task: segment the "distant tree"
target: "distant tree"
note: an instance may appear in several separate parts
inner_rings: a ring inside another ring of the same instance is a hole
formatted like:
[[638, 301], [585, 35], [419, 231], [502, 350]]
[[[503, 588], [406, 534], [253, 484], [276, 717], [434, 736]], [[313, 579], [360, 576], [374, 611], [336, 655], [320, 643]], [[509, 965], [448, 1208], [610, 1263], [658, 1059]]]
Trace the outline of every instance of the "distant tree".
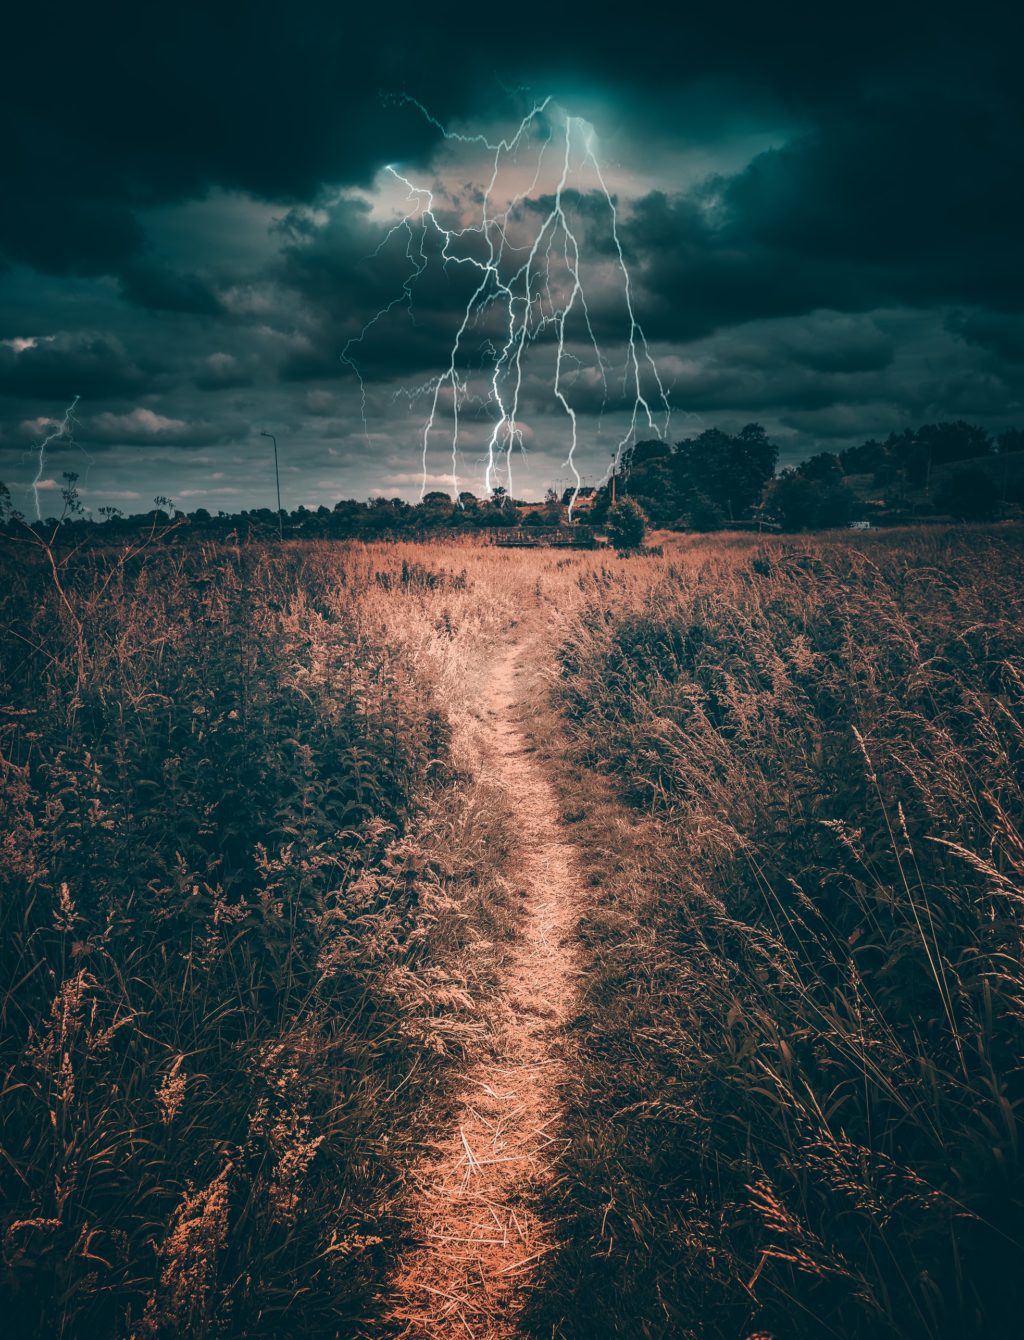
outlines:
[[671, 444], [659, 439], [635, 443], [623, 453], [620, 464], [618, 492], [622, 495], [636, 499], [654, 525], [667, 525], [673, 520], [678, 510], [673, 481], [672, 462], [673, 449]]
[[369, 519], [369, 509], [355, 500], [340, 500], [334, 506], [330, 523], [328, 528], [331, 535], [337, 538], [346, 538], [355, 534], [364, 527]]
[[971, 459], [992, 454], [993, 442], [985, 428], [959, 420], [923, 426], [918, 430], [916, 436], [918, 443], [923, 444], [930, 453], [933, 464], [941, 464]]
[[821, 452], [799, 463], [796, 468], [799, 474], [813, 482], [832, 485], [841, 482], [843, 475], [843, 468], [838, 456], [829, 452]]
[[677, 504], [698, 492], [720, 509], [725, 518], [732, 520], [743, 516], [760, 501], [767, 483], [772, 479], [777, 459], [777, 449], [760, 425], [748, 423], [735, 437], [716, 429], [708, 429], [697, 437], [678, 443], [672, 463]]
[[7, 485], [0, 481], [0, 525], [7, 526], [20, 519], [20, 515], [14, 507], [11, 494]]
[[794, 469], [786, 469], [771, 484], [767, 498], [768, 509], [776, 518], [783, 529], [789, 531], [797, 531], [810, 528], [814, 525], [819, 491], [815, 484], [801, 475]]
[[914, 430], [908, 428], [890, 433], [885, 442], [885, 459], [876, 472], [876, 482], [889, 483], [899, 479], [907, 479], [918, 485], [924, 483], [928, 473], [928, 458], [925, 449], [919, 444]]
[[494, 486], [491, 495], [491, 506], [498, 514], [497, 525], [515, 525], [518, 521], [518, 514], [515, 501], [504, 486]]
[[998, 491], [994, 480], [989, 472], [979, 467], [966, 467], [953, 472], [943, 480], [935, 495], [935, 503], [940, 511], [947, 512], [958, 520], [977, 521], [989, 519], [994, 516], [998, 508]]
[[916, 485], [928, 485], [934, 466], [973, 459], [992, 454], [993, 444], [990, 435], [982, 427], [959, 421], [924, 425], [910, 435], [911, 442], [904, 454], [909, 480]]
[[714, 428], [703, 431], [698, 437], [677, 442], [673, 463], [674, 482], [678, 501], [686, 507], [698, 494], [718, 505], [726, 515], [734, 514], [742, 507], [738, 494], [734, 500], [731, 489], [731, 474], [733, 439], [721, 429]]
[[846, 448], [839, 452], [839, 458], [844, 473], [848, 475], [855, 474], [873, 474], [888, 463], [888, 451], [884, 443], [871, 439], [857, 446]]
[[1018, 428], [1008, 428], [999, 434], [997, 441], [998, 449], [1000, 454], [1006, 454], [1024, 451], [1024, 429]]
[[815, 511], [814, 526], [829, 528], [847, 526], [851, 521], [857, 508], [857, 498], [851, 489], [840, 480], [836, 482], [828, 483], [820, 486]]
[[784, 529], [788, 531], [846, 526], [853, 517], [857, 503], [856, 494], [840, 480], [822, 483], [808, 478], [798, 468], [784, 470], [772, 483], [766, 499], [766, 507]]
[[588, 524], [600, 526], [605, 523], [611, 502], [611, 482], [609, 481], [596, 490], [594, 503], [588, 511], [586, 517]]
[[773, 474], [778, 460], [778, 448], [770, 439], [765, 429], [759, 424], [751, 423], [744, 426], [734, 439], [737, 445], [735, 452], [737, 459], [736, 463], [742, 466], [744, 473], [747, 478], [747, 488], [749, 493], [757, 486], [762, 490]]
[[415, 509], [417, 524], [427, 527], [433, 527], [443, 525], [451, 519], [455, 510], [455, 505], [451, 497], [447, 492], [434, 490], [427, 492]]
[[479, 501], [472, 518], [474, 524], [480, 527], [492, 527], [514, 525], [518, 520], [516, 510], [506, 488], [500, 485], [493, 488], [488, 498]]
[[685, 527], [696, 532], [707, 533], [721, 529], [724, 523], [724, 519], [721, 509], [703, 493], [695, 490], [686, 505], [680, 519]]
[[642, 546], [647, 530], [648, 518], [637, 502], [630, 496], [617, 501], [609, 510], [606, 525], [609, 538], [617, 550], [624, 551], [635, 551]]
[[545, 498], [543, 512], [544, 524], [551, 526], [560, 525], [562, 520], [562, 505], [556, 490], [549, 487], [545, 492]]
[[669, 458], [672, 454], [673, 450], [672, 444], [659, 438], [639, 441], [633, 444], [622, 454], [621, 463], [623, 471], [628, 474], [632, 470], [651, 463], [656, 460]]
[[390, 534], [403, 529], [415, 515], [415, 509], [403, 499], [397, 497], [389, 498], [378, 496], [370, 499], [364, 508], [360, 508], [349, 519], [350, 534], [354, 530], [369, 536]]

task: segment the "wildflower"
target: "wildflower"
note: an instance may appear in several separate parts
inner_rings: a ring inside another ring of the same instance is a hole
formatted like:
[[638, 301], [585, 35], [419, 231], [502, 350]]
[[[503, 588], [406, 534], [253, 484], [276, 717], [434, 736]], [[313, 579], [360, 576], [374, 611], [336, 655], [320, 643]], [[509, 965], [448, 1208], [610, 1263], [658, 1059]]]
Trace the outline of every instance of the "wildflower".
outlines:
[[278, 1156], [270, 1187], [270, 1200], [278, 1218], [286, 1222], [293, 1219], [298, 1209], [303, 1181], [324, 1139], [324, 1135], [312, 1135], [312, 1121], [304, 1114], [293, 1112], [277, 1121], [271, 1132], [270, 1141]]
[[180, 1054], [172, 1063], [156, 1092], [156, 1100], [161, 1113], [161, 1119], [165, 1125], [169, 1125], [174, 1119], [183, 1104], [188, 1080], [187, 1074], [181, 1069], [184, 1057]]
[[59, 888], [58, 905], [54, 919], [54, 928], [61, 932], [69, 932], [73, 930], [75, 921], [79, 919], [76, 908], [66, 881], [62, 881]]
[[228, 1237], [228, 1181], [233, 1165], [228, 1161], [215, 1179], [206, 1188], [187, 1190], [174, 1214], [170, 1229], [159, 1250], [159, 1282], [147, 1304], [147, 1319], [155, 1331], [163, 1322], [179, 1334], [202, 1334], [215, 1309], [214, 1289], [219, 1258]]

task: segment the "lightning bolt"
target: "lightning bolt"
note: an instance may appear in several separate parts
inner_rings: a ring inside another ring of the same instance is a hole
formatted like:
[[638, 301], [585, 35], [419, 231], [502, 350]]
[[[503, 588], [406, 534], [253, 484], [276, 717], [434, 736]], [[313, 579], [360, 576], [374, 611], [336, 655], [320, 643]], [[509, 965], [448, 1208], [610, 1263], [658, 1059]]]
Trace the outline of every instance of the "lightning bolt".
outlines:
[[[398, 392], [411, 398], [429, 397], [429, 411], [422, 427], [422, 499], [427, 490], [429, 449], [447, 388], [452, 398], [451, 484], [454, 500], [459, 501], [460, 412], [473, 402], [468, 376], [459, 365], [467, 336], [495, 308], [501, 334], [482, 343], [491, 367], [485, 405], [493, 420], [486, 448], [485, 487], [490, 492], [503, 454], [508, 490], [512, 490], [512, 455], [517, 446], [525, 455], [520, 413], [526, 351], [543, 336], [552, 335], [556, 344], [553, 395], [566, 416], [570, 443], [564, 465], [574, 480], [570, 512], [583, 482], [574, 460], [579, 444], [579, 420], [568, 393], [572, 381], [588, 368], [566, 347], [569, 318], [580, 320], [603, 388], [602, 416], [608, 397], [608, 363], [595, 332], [582, 274], [581, 230], [573, 222], [566, 205], [584, 195], [577, 182], [590, 171], [592, 192], [603, 201], [626, 314], [623, 395], [632, 395], [632, 413], [601, 483], [606, 480], [643, 423], [653, 432], [668, 433], [671, 412], [668, 397], [634, 308], [631, 279], [621, 239], [617, 201], [608, 186], [598, 158], [593, 128], [583, 119], [565, 114], [548, 98], [534, 104], [513, 135], [493, 143], [483, 134], [467, 135], [446, 128], [412, 97], [397, 99], [413, 106], [449, 141], [481, 148], [492, 156], [489, 180], [480, 194], [480, 220], [457, 226], [444, 226], [431, 188], [415, 184], [393, 163], [385, 171], [405, 189], [406, 209], [372, 254], [380, 255], [393, 239], [403, 237], [409, 269], [399, 292], [346, 344], [341, 358], [358, 376], [364, 428], [366, 432], [367, 389], [354, 354], [375, 325], [401, 305], [413, 312], [414, 288], [430, 264], [430, 245], [436, 249], [443, 267], [465, 267], [476, 281], [454, 334], [445, 369], [423, 385]], [[536, 154], [531, 179], [500, 208], [495, 199], [503, 168], [518, 165], [521, 152]], [[558, 177], [549, 209], [542, 214], [535, 197], [547, 159], [553, 159]], [[531, 235], [520, 237], [525, 216], [536, 221]], [[659, 431], [654, 411], [664, 421]]]
[[59, 426], [39, 443], [36, 449], [37, 455], [37, 471], [32, 483], [32, 488], [37, 520], [42, 520], [40, 497], [40, 485], [44, 477], [46, 466], [46, 452], [52, 443], [59, 441], [75, 442], [74, 431], [78, 421], [74, 415], [81, 396], [76, 395], [66, 410]]

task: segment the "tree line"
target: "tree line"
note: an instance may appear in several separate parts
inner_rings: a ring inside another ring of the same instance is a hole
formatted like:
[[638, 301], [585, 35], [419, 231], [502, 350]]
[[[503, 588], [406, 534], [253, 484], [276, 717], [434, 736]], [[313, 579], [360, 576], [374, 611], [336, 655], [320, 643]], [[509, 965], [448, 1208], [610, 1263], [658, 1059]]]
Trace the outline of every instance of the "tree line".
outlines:
[[[657, 440], [639, 442], [624, 454], [616, 482], [618, 495], [635, 498], [655, 526], [709, 531], [737, 524], [772, 524], [788, 531], [843, 526], [855, 520], [903, 521], [945, 514], [961, 520], [990, 520], [1002, 509], [1024, 506], [1024, 430], [1011, 427], [995, 438], [979, 426], [957, 421], [923, 425], [833, 452], [822, 451], [791, 467], [778, 471], [778, 449], [761, 425], [751, 423], [733, 435], [715, 427], [676, 443]], [[1016, 469], [1008, 461], [1017, 453]]]
[[604, 526], [615, 500], [633, 499], [654, 527], [706, 531], [737, 526], [768, 526], [790, 531], [845, 526], [858, 519], [890, 523], [944, 514], [965, 520], [983, 520], [1024, 507], [1024, 429], [1010, 427], [995, 438], [978, 425], [953, 420], [890, 433], [884, 441], [872, 439], [837, 452], [821, 451], [794, 466], [778, 470], [778, 448], [761, 425], [752, 422], [733, 434], [716, 427], [676, 442], [657, 439], [637, 442], [624, 451], [607, 481], [581, 498], [549, 488], [540, 503], [515, 499], [500, 485], [483, 498], [465, 490], [455, 498], [443, 491], [430, 491], [416, 504], [397, 498], [343, 499], [334, 504], [277, 511], [268, 507], [213, 513], [201, 506], [186, 515], [161, 496], [148, 511], [128, 516], [112, 505], [98, 508], [98, 521], [85, 515], [77, 490], [77, 475], [65, 474], [59, 516], [30, 524], [13, 509], [9, 491], [0, 483], [0, 525], [46, 531], [59, 519], [64, 535], [101, 533], [113, 541], [186, 520], [194, 531], [217, 538], [251, 538], [278, 533], [297, 537], [374, 539], [385, 535], [482, 530], [512, 526], [558, 526], [571, 520]]

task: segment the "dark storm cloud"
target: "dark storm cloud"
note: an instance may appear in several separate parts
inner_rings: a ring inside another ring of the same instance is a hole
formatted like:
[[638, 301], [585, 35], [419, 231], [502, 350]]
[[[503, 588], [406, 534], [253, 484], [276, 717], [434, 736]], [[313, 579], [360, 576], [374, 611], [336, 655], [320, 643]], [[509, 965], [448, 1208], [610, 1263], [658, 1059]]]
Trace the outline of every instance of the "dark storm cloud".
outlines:
[[142, 442], [157, 446], [190, 447], [238, 441], [251, 435], [251, 423], [241, 418], [224, 418], [215, 423], [201, 420], [174, 419], [143, 407], [120, 414], [107, 411], [84, 419], [78, 434], [84, 444], [101, 449]]
[[[638, 312], [684, 415], [763, 417], [797, 451], [921, 416], [976, 415], [994, 423], [1019, 412], [1024, 364], [1024, 265], [1018, 244], [1024, 207], [1024, 124], [1018, 63], [1020, 21], [1010, 6], [895, 3], [706, 6], [665, 16], [569, 5], [537, 23], [500, 7], [298, 4], [201, 5], [192, 0], [167, 9], [112, 2], [99, 10], [57, 2], [19, 7], [5, 28], [3, 208], [0, 212], [0, 378], [2, 440], [13, 443], [80, 393], [94, 448], [128, 462], [180, 460], [203, 445], [233, 443], [271, 422], [294, 439], [294, 468], [325, 490], [334, 471], [363, 488], [415, 471], [419, 412], [395, 392], [442, 372], [474, 277], [469, 267], [431, 265], [417, 281], [412, 312], [401, 302], [353, 348], [368, 320], [399, 295], [411, 268], [401, 234], [381, 250], [382, 218], [344, 188], [369, 184], [393, 160], [430, 182], [440, 134], [414, 107], [388, 95], [410, 93], [444, 121], [466, 116], [469, 129], [513, 124], [533, 95], [551, 94], [572, 112], [592, 118], [623, 179], [641, 183], [618, 202]], [[523, 401], [544, 450], [558, 457], [566, 426], [552, 398], [551, 363], [542, 349], [528, 371]], [[598, 260], [614, 262], [603, 200], [568, 197]], [[601, 339], [622, 339], [622, 295], [598, 273], [590, 299]], [[627, 404], [580, 375], [571, 387], [581, 413], [620, 412]], [[499, 331], [496, 306], [468, 335], [463, 359], [473, 369]], [[348, 345], [368, 386], [370, 443], [362, 437], [359, 384], [342, 357]], [[471, 204], [481, 182], [462, 181], [441, 208]], [[197, 472], [185, 480], [190, 497], [202, 486]]]
[[437, 132], [414, 110], [380, 95], [409, 92], [443, 118], [509, 105], [506, 89], [525, 83], [586, 104], [593, 89], [612, 94], [659, 136], [692, 132], [702, 115], [713, 125], [724, 109], [711, 91], [689, 100], [688, 90], [727, 80], [733, 117], [744, 100], [756, 107], [768, 98], [811, 113], [819, 105], [842, 105], [865, 82], [934, 63], [954, 82], [973, 76], [977, 89], [999, 72], [1012, 76], [1014, 57], [984, 22], [985, 5], [964, 14], [952, 7], [864, 3], [846, 12], [819, 5], [706, 7], [668, 19], [570, 4], [553, 14], [543, 33], [499, 7], [397, 3], [360, 7], [324, 3], [220, 5], [187, 2], [163, 9], [116, 1], [101, 8], [57, 3], [19, 6], [8, 21], [4, 42], [12, 56], [2, 89], [6, 125], [19, 127], [5, 166], [7, 194], [19, 203], [0, 217], [0, 246], [10, 257], [62, 272], [97, 272], [139, 252], [143, 242], [134, 211], [221, 185], [273, 199], [311, 200], [324, 181], [368, 181], [380, 164], [396, 157], [412, 162], [436, 142]]
[[858, 99], [791, 143], [759, 155], [744, 171], [727, 178], [712, 178], [682, 198], [656, 193], [638, 203], [624, 233], [644, 272], [644, 282], [659, 301], [658, 327], [686, 335], [700, 334], [737, 321], [825, 307], [856, 311], [897, 302], [916, 305], [967, 302], [1018, 311], [1024, 304], [1024, 259], [1020, 246], [1020, 220], [1024, 215], [1024, 147], [1019, 106], [1006, 94], [978, 98], [933, 91], [926, 100], [912, 87], [903, 96]]
[[[756, 321], [688, 345], [683, 356], [670, 346], [654, 346], [656, 361], [674, 407], [687, 412], [713, 415], [740, 411], [764, 414], [786, 409], [817, 410], [840, 403], [857, 405], [892, 396], [909, 375], [905, 366], [895, 366], [895, 339], [871, 317], [833, 312], [817, 312], [806, 317]], [[566, 393], [575, 411], [591, 414], [632, 411], [632, 395], [613, 380], [606, 386], [594, 376], [576, 378], [566, 377]], [[530, 395], [539, 399], [550, 386], [541, 373], [527, 383]]]
[[162, 370], [149, 360], [141, 365], [132, 358], [118, 340], [102, 334], [74, 334], [47, 339], [21, 349], [7, 345], [0, 346], [0, 394], [28, 399], [59, 400], [75, 395], [90, 398], [105, 398], [135, 393], [159, 380]]
[[220, 300], [209, 284], [197, 275], [176, 273], [166, 266], [134, 260], [121, 266], [119, 272], [121, 293], [129, 302], [154, 311], [175, 311], [211, 315], [219, 313], [223, 308]]
[[250, 386], [253, 382], [253, 375], [243, 367], [234, 355], [223, 352], [216, 352], [207, 356], [194, 375], [194, 384], [202, 391], [222, 391]]
[[990, 352], [1003, 362], [1013, 365], [1024, 365], [1024, 314], [1013, 314], [997, 311], [975, 310], [951, 312], [946, 322], [947, 328], [969, 344]]
[[[291, 211], [276, 228], [283, 244], [274, 275], [296, 296], [313, 328], [310, 341], [290, 354], [281, 365], [281, 378], [291, 381], [331, 378], [355, 379], [354, 363], [365, 380], [387, 380], [406, 375], [438, 371], [443, 351], [451, 346], [467, 304], [480, 281], [480, 271], [469, 265], [443, 265], [440, 236], [432, 230], [412, 241], [404, 229], [396, 229], [389, 238], [387, 227], [370, 219], [369, 205], [358, 199], [343, 198], [319, 210], [315, 219], [303, 211]], [[478, 320], [463, 339], [469, 361], [486, 340], [500, 337], [498, 309]], [[416, 279], [406, 297], [403, 288], [413, 275]], [[472, 249], [460, 247], [460, 255], [473, 255]], [[486, 249], [477, 241], [476, 247], [482, 256]]]

